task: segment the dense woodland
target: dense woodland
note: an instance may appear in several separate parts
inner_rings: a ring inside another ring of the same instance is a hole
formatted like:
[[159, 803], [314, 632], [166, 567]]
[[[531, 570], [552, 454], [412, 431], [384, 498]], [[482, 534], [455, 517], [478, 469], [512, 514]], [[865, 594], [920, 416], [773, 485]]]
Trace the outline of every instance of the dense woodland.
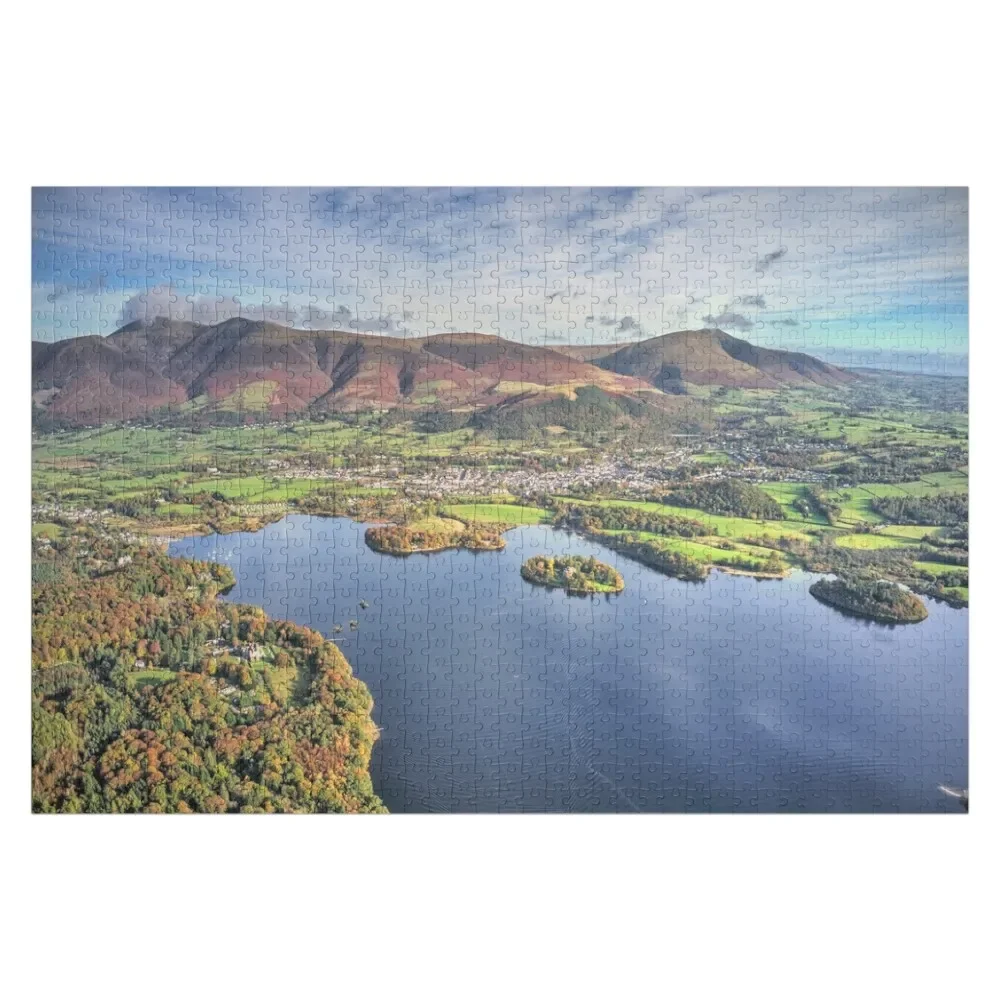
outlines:
[[664, 498], [664, 502], [682, 506], [695, 508], [714, 514], [758, 519], [779, 520], [784, 519], [784, 512], [775, 500], [754, 484], [736, 479], [723, 479], [694, 482], [674, 491]]
[[664, 548], [645, 540], [637, 533], [629, 532], [621, 535], [605, 534], [600, 535], [600, 541], [607, 546], [631, 557], [644, 564], [665, 574], [679, 579], [699, 582], [708, 578], [708, 566], [679, 552]]
[[872, 499], [871, 506], [877, 513], [893, 523], [912, 525], [934, 525], [955, 526], [967, 523], [969, 518], [968, 495], [956, 493], [942, 493], [935, 496], [897, 496], [877, 497]]
[[617, 530], [640, 531], [668, 536], [695, 537], [711, 534], [709, 528], [698, 520], [646, 511], [639, 508], [614, 505], [587, 505], [556, 503], [553, 516], [555, 527], [585, 532], [605, 530]]
[[968, 464], [968, 451], [964, 445], [956, 445], [944, 449], [936, 448], [900, 447], [900, 454], [895, 454], [889, 449], [872, 462], [862, 457], [831, 466], [829, 471], [846, 482], [861, 483], [903, 483], [915, 480], [928, 473], [964, 470]]
[[376, 731], [370, 716], [372, 699], [335, 645], [310, 629], [269, 619], [261, 609], [218, 602], [217, 594], [234, 583], [230, 569], [198, 561], [169, 559], [157, 549], [135, 547], [95, 536], [74, 536], [65, 541], [37, 543], [33, 566], [32, 707], [32, 798], [35, 811], [104, 812], [376, 812], [385, 809], [373, 792], [368, 768]]
[[895, 583], [882, 580], [871, 580], [857, 577], [816, 580], [810, 587], [810, 593], [818, 599], [839, 609], [880, 622], [902, 624], [919, 622], [927, 617], [927, 609], [919, 598]]
[[496, 437], [500, 441], [530, 442], [543, 439], [545, 427], [556, 425], [583, 435], [585, 440], [593, 442], [607, 438], [612, 429], [625, 427], [654, 432], [654, 437], [666, 427], [674, 429], [679, 425], [676, 416], [664, 413], [637, 398], [621, 395], [613, 395], [596, 386], [582, 386], [575, 390], [572, 399], [562, 393], [544, 401], [529, 400], [488, 407], [477, 412], [467, 422], [468, 426]]
[[808, 515], [813, 509], [825, 517], [830, 525], [835, 525], [841, 514], [841, 506], [814, 486], [806, 490], [806, 495], [797, 501], [799, 513]]

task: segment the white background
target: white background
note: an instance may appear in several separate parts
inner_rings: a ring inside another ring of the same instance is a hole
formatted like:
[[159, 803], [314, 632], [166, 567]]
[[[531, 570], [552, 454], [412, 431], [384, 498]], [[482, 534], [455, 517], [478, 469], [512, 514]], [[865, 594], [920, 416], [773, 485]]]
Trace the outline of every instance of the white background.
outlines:
[[[357, 4], [35, 3], [6, 11], [1, 68], [3, 87], [3, 392], [2, 709], [3, 961], [0, 982], [12, 997], [345, 996], [665, 996], [896, 997], [983, 996], [996, 985], [989, 959], [995, 938], [997, 640], [995, 566], [996, 322], [989, 305], [996, 279], [995, 32], [966, 4], [811, 4], [455, 3]], [[29, 737], [29, 471], [30, 185], [125, 184], [971, 185], [974, 600], [972, 610], [972, 813], [967, 817], [305, 817], [31, 817]]]

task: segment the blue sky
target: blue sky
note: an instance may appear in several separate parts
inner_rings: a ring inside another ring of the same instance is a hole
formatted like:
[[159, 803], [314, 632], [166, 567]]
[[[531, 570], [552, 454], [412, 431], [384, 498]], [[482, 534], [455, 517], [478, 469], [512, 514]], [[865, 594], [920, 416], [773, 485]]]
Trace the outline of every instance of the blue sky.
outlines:
[[240, 314], [301, 327], [346, 329], [410, 337], [450, 331], [478, 331], [538, 344], [622, 342], [675, 330], [717, 326], [756, 344], [809, 351], [840, 363], [962, 373], [966, 365], [968, 334], [968, 191], [963, 188], [732, 188], [499, 188], [283, 189], [273, 188], [58, 188], [33, 191], [33, 339], [50, 341], [78, 335], [111, 333], [126, 321], [162, 315], [211, 323]]

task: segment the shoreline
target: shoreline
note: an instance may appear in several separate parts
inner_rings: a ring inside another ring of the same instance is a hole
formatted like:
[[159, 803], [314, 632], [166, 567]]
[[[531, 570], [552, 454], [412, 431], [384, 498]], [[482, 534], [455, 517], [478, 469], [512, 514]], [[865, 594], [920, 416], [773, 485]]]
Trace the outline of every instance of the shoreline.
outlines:
[[[142, 543], [167, 546], [186, 537], [206, 537], [213, 534], [223, 537], [234, 534], [258, 532], [289, 517], [302, 516], [336, 519], [342, 518], [373, 527], [390, 527], [392, 522], [366, 520], [364, 514], [313, 512], [289, 507], [282, 513], [264, 520], [252, 519], [254, 524], [246, 524], [220, 530], [220, 526], [199, 522], [189, 522], [165, 529], [158, 525], [156, 532], [114, 527], [110, 528], [132, 535]], [[688, 583], [705, 583], [713, 571], [760, 580], [787, 580], [799, 571], [810, 572], [796, 562], [780, 575], [711, 563], [702, 564], [706, 575], [698, 580], [672, 575], [634, 555], [610, 545], [599, 535], [552, 527], [556, 531], [569, 531], [587, 540], [604, 546], [619, 555], [669, 578]], [[473, 552], [503, 551], [506, 547], [506, 540], [502, 538], [503, 544], [498, 546], [470, 546], [454, 544], [397, 551], [369, 544], [369, 549], [380, 554], [401, 558], [411, 555], [431, 555], [441, 552], [466, 549]], [[969, 602], [958, 597], [911, 588], [921, 596], [959, 610], [968, 610]], [[820, 601], [828, 606], [849, 614], [882, 624], [913, 624], [923, 620], [900, 622], [896, 620], [875, 619], [828, 602]], [[501, 537], [509, 531], [526, 525], [499, 524], [495, 527]]]
[[789, 578], [793, 573], [795, 568], [791, 567], [786, 571], [779, 574], [773, 574], [760, 571], [756, 571], [714, 564], [706, 564], [712, 569], [735, 576], [745, 576], [757, 579], [782, 580]]

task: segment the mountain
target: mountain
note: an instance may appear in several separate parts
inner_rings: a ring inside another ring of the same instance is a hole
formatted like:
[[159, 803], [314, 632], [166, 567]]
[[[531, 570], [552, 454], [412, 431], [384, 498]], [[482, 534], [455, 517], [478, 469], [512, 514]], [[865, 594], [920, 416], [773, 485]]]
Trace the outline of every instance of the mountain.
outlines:
[[33, 401], [42, 411], [59, 420], [73, 424], [89, 424], [124, 420], [165, 407], [181, 405], [189, 398], [184, 386], [173, 381], [156, 361], [142, 349], [123, 349], [110, 338], [90, 336], [49, 344], [33, 344]]
[[531, 346], [484, 334], [453, 333], [416, 340], [338, 331], [300, 331], [267, 322], [233, 318], [210, 326], [158, 318], [149, 323], [131, 323], [107, 337], [88, 336], [49, 344], [33, 343], [33, 399], [37, 419], [76, 425], [137, 419], [157, 412], [188, 413], [201, 420], [239, 421], [263, 417], [281, 418], [306, 411], [331, 412], [402, 408], [419, 412], [498, 413], [544, 407], [537, 415], [565, 413], [573, 403], [616, 407], [631, 417], [647, 406], [675, 413], [670, 397], [685, 394], [687, 384], [771, 388], [812, 384], [837, 385], [857, 377], [805, 355], [755, 347], [718, 330], [685, 331], [626, 345], [573, 349]]
[[601, 344], [557, 344], [551, 345], [551, 349], [570, 358], [580, 361], [592, 363], [597, 359], [608, 355], [625, 346], [633, 346], [634, 341], [629, 343]]
[[646, 392], [650, 388], [640, 379], [608, 373], [549, 348], [527, 345], [488, 335], [462, 333], [437, 335], [422, 341], [423, 349], [446, 360], [451, 364], [473, 370], [491, 384], [495, 393], [509, 395], [527, 391], [540, 391], [545, 388], [596, 385], [611, 392]]
[[609, 371], [643, 380], [664, 392], [683, 393], [685, 383], [752, 389], [775, 389], [783, 387], [834, 386], [853, 381], [858, 376], [805, 354], [755, 346], [717, 329], [703, 329], [670, 333], [626, 346], [594, 360], [594, 364]]

